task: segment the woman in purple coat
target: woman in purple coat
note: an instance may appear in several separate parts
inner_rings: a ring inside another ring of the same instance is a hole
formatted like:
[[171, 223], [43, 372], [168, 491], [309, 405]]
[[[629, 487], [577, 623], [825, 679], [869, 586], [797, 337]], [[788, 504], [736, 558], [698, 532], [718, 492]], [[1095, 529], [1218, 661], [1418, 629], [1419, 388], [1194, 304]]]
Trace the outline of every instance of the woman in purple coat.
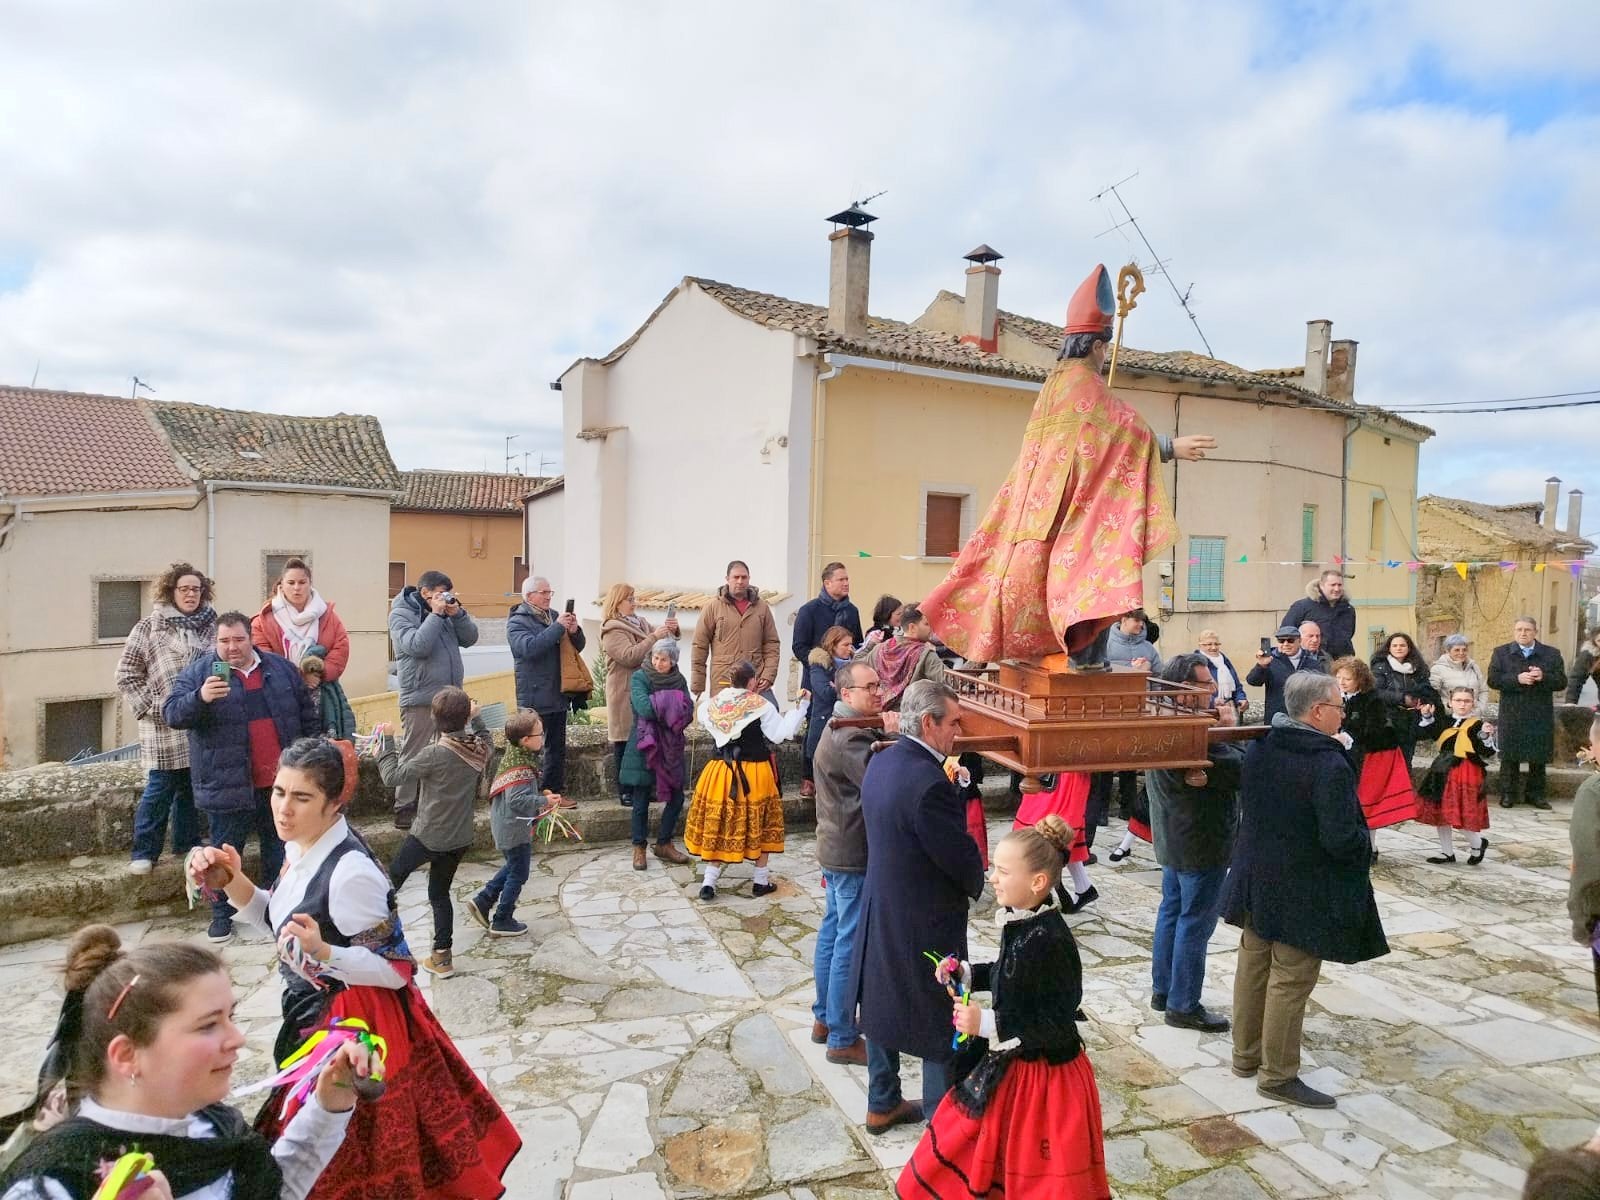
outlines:
[[675, 639], [665, 638], [654, 642], [648, 662], [633, 673], [630, 683], [630, 702], [635, 719], [619, 768], [619, 782], [631, 791], [633, 870], [645, 870], [650, 802], [663, 801], [654, 850], [655, 857], [672, 864], [686, 864], [689, 859], [672, 841], [684, 801], [686, 730], [694, 714], [687, 682], [678, 667], [679, 645]]

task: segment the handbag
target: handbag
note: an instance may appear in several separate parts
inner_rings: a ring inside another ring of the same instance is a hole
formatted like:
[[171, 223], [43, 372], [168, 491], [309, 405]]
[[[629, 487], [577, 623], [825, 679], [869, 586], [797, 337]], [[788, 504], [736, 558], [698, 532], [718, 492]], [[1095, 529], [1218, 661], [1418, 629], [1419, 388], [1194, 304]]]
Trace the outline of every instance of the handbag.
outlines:
[[563, 637], [560, 645], [561, 680], [560, 687], [562, 694], [576, 700], [580, 698], [586, 701], [593, 691], [594, 683], [592, 674], [569, 638]]

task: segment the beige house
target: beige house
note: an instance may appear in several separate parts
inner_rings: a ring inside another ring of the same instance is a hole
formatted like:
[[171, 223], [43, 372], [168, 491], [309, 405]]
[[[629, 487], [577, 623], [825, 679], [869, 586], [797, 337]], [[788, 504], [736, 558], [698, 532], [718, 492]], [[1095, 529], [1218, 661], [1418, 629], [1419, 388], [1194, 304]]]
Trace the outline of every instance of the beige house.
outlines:
[[[942, 292], [911, 322], [867, 315], [871, 241], [862, 212], [842, 213], [830, 238], [829, 304], [810, 304], [702, 278], [685, 277], [632, 337], [603, 357], [580, 359], [563, 374], [565, 476], [562, 490], [529, 500], [529, 543], [560, 534], [560, 554], [529, 545], [535, 571], [543, 554], [560, 562], [572, 594], [595, 597], [620, 578], [664, 595], [703, 590], [721, 579], [728, 558], [745, 558], [758, 585], [788, 594], [776, 607], [781, 627], [817, 591], [820, 568], [834, 558], [849, 563], [857, 604], [866, 611], [881, 592], [916, 600], [941, 579], [1014, 461], [1029, 412], [1060, 345], [1060, 327], [1000, 309], [998, 255], [985, 245], [967, 257], [965, 295]], [[1413, 621], [1413, 579], [1381, 568], [1384, 559], [1415, 557], [1416, 452], [1430, 429], [1354, 402], [1355, 342], [1332, 342], [1330, 322], [1312, 321], [1304, 366], [1261, 373], [1185, 352], [1123, 351], [1116, 388], [1161, 434], [1214, 433], [1221, 449], [1206, 462], [1172, 464], [1166, 476], [1184, 538], [1146, 577], [1147, 606], [1161, 612], [1163, 651], [1189, 649], [1202, 626], [1217, 626], [1236, 661], [1272, 630], [1320, 565], [1347, 558], [1363, 646], [1370, 628], [1409, 628]], [[674, 528], [693, 529], [692, 538], [666, 536]]]
[[524, 496], [546, 481], [517, 474], [436, 470], [402, 471], [403, 490], [391, 509], [388, 591], [392, 597], [427, 570], [441, 570], [451, 577], [455, 592], [470, 612], [497, 617], [516, 602], [527, 569], [524, 546]]
[[[1459, 631], [1472, 639], [1474, 658], [1486, 668], [1491, 649], [1510, 640], [1515, 618], [1530, 614], [1540, 623], [1540, 639], [1559, 650], [1570, 664], [1575, 653], [1583, 617], [1581, 566], [1576, 576], [1570, 566], [1595, 550], [1595, 545], [1581, 537], [1582, 492], [1569, 491], [1566, 527], [1557, 527], [1560, 479], [1547, 479], [1545, 500], [1498, 506], [1430, 495], [1420, 499], [1420, 543], [1427, 565], [1420, 571], [1417, 643], [1430, 658], [1439, 654], [1444, 638]], [[1454, 564], [1465, 564], [1466, 579]]]
[[12, 768], [106, 750], [136, 741], [135, 725], [112, 682], [126, 633], [151, 608], [151, 582], [174, 560], [192, 561], [217, 582], [217, 609], [258, 612], [286, 557], [301, 556], [311, 564], [318, 590], [335, 604], [351, 635], [352, 653], [344, 684], [351, 696], [381, 690], [385, 680], [387, 603], [382, 584], [388, 559], [389, 505], [401, 484], [375, 417], [301, 417], [233, 411], [195, 405], [0, 386], [0, 624], [0, 760]]

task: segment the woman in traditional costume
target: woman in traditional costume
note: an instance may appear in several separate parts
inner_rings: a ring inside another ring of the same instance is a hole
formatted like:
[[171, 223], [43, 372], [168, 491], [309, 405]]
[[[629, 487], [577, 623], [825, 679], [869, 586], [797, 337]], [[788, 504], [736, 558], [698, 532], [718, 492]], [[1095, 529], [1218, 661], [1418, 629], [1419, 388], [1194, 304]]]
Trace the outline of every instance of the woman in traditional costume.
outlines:
[[1417, 804], [1400, 732], [1394, 726], [1393, 706], [1376, 693], [1372, 669], [1355, 656], [1337, 659], [1332, 668], [1344, 697], [1345, 715], [1340, 732], [1351, 739], [1348, 751], [1358, 776], [1357, 789], [1371, 844], [1371, 858], [1377, 861], [1376, 830], [1414, 818]]
[[[928, 1128], [899, 1179], [896, 1194], [904, 1200], [965, 1200], [990, 1196], [1016, 1200], [1106, 1200], [1111, 1196], [1106, 1173], [1100, 1099], [1095, 1078], [1075, 1022], [1083, 991], [1080, 955], [1057, 901], [1060, 875], [1074, 835], [1058, 817], [1049, 813], [1036, 826], [1012, 831], [996, 845], [991, 880], [999, 906], [1000, 958], [993, 964], [940, 963], [934, 974], [952, 993], [954, 1026], [966, 1046], [952, 1066], [953, 1086], [930, 1118]], [[991, 992], [992, 1008], [970, 1002], [970, 992]]]
[[313, 1089], [272, 1142], [250, 1129], [241, 1112], [224, 1103], [245, 1037], [232, 1018], [236, 999], [225, 962], [211, 949], [190, 943], [149, 944], [124, 952], [116, 930], [99, 924], [81, 930], [68, 948], [65, 975], [67, 996], [53, 1049], [60, 1052], [65, 1078], [78, 1096], [77, 1111], [40, 1134], [0, 1176], [3, 1200], [88, 1200], [92, 1197], [133, 1194], [130, 1184], [149, 1200], [302, 1200], [343, 1142], [357, 1098], [356, 1077], [367, 1075], [375, 1065], [367, 1047], [354, 1039], [340, 1045], [322, 1067]]
[[748, 661], [739, 661], [731, 671], [731, 685], [701, 701], [698, 718], [711, 733], [716, 751], [697, 779], [683, 836], [688, 851], [706, 863], [699, 900], [713, 901], [723, 865], [751, 860], [755, 864], [753, 892], [758, 898], [776, 890], [768, 869], [769, 855], [784, 849], [784, 820], [772, 746], [795, 736], [806, 714], [809, 694], [802, 690], [799, 703], [784, 715], [751, 687], [756, 681], [756, 668]]
[[1370, 662], [1377, 694], [1391, 706], [1391, 723], [1400, 740], [1399, 744], [1409, 769], [1417, 740], [1425, 733], [1430, 736], [1437, 731], [1436, 712], [1443, 706], [1439, 695], [1432, 685], [1430, 675], [1409, 635], [1399, 632], [1390, 637], [1385, 648], [1373, 655]]
[[[359, 1018], [387, 1042], [386, 1092], [380, 1101], [360, 1106], [344, 1144], [311, 1194], [314, 1200], [360, 1200], [371, 1196], [494, 1200], [503, 1194], [501, 1177], [522, 1141], [499, 1105], [457, 1051], [415, 985], [416, 963], [407, 945], [387, 872], [345, 820], [340, 799], [355, 760], [341, 744], [302, 738], [283, 752], [272, 795], [273, 822], [286, 847], [287, 867], [270, 893], [247, 880], [232, 846], [202, 848], [190, 858], [194, 881], [223, 887], [241, 919], [277, 937], [285, 989], [274, 1057], [281, 1064], [313, 1033], [342, 1018]], [[298, 1105], [280, 1089], [272, 1094], [257, 1119], [257, 1128], [270, 1137], [294, 1119]]]
[[1058, 816], [1070, 830], [1074, 831], [1067, 858], [1066, 870], [1070, 880], [1070, 896], [1065, 886], [1060, 896], [1063, 912], [1074, 913], [1098, 900], [1098, 892], [1090, 880], [1086, 867], [1090, 858], [1090, 849], [1085, 833], [1085, 817], [1092, 780], [1092, 774], [1081, 772], [1060, 772], [1050, 788], [1022, 796], [1014, 822], [1014, 830], [1037, 825], [1048, 815]]
[[1427, 863], [1440, 865], [1456, 863], [1452, 830], [1468, 832], [1470, 845], [1469, 865], [1480, 865], [1489, 844], [1483, 833], [1490, 825], [1485, 791], [1486, 760], [1494, 755], [1492, 731], [1476, 713], [1477, 691], [1468, 684], [1451, 689], [1448, 701], [1452, 719], [1436, 738], [1436, 754], [1418, 794], [1416, 820], [1435, 827], [1440, 846], [1440, 854], [1426, 858]]

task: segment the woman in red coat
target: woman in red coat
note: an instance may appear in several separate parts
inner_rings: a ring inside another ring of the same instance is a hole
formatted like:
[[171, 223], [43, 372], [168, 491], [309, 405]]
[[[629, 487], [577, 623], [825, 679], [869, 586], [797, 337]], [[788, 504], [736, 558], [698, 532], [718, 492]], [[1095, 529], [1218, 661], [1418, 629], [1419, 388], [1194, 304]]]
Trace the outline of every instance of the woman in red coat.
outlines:
[[251, 638], [255, 647], [287, 658], [297, 666], [307, 654], [316, 653], [324, 660], [324, 680], [335, 683], [347, 668], [350, 652], [349, 638], [345, 625], [328, 602], [313, 588], [310, 567], [300, 558], [291, 558], [286, 563], [272, 595], [252, 621]]

